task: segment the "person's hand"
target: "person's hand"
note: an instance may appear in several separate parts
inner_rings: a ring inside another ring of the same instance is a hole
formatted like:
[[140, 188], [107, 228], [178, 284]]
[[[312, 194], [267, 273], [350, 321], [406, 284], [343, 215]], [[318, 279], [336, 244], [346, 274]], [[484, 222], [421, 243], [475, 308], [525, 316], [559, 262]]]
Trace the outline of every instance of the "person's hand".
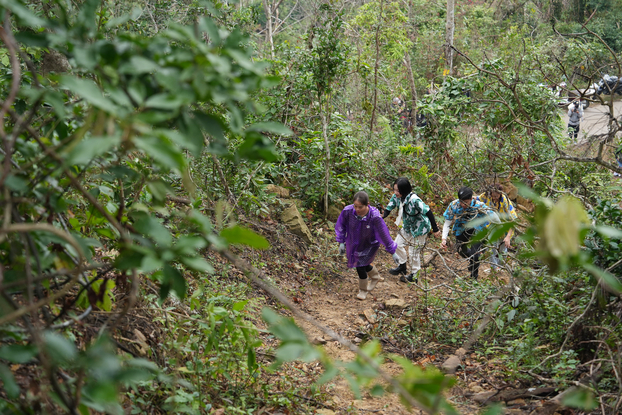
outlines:
[[437, 238], [440, 238], [441, 236], [441, 232], [439, 229], [437, 232], [433, 232], [433, 236]]
[[346, 251], [346, 248], [345, 243], [340, 243], [339, 246], [339, 254], [341, 255], [345, 255]]
[[508, 248], [508, 250], [511, 246], [511, 239], [509, 236], [505, 238], [504, 241], [506, 248]]
[[394, 253], [392, 256], [394, 261], [397, 264], [395, 265], [400, 265], [400, 259], [398, 255], [396, 254], [398, 253]]
[[447, 247], [447, 241], [444, 237], [441, 242], [441, 247], [442, 249], [446, 249]]

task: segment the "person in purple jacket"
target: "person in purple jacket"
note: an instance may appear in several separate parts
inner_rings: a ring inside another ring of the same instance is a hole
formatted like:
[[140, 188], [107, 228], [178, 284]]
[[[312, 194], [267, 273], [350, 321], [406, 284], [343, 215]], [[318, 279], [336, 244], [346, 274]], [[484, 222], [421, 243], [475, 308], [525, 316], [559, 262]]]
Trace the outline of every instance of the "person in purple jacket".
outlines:
[[397, 245], [393, 240], [387, 227], [378, 209], [369, 205], [369, 198], [367, 192], [361, 191], [355, 194], [353, 204], [345, 207], [342, 211], [335, 225], [336, 239], [339, 244], [339, 251], [340, 255], [347, 254], [348, 268], [355, 267], [359, 276], [359, 289], [357, 298], [364, 301], [368, 292], [375, 288], [377, 283], [384, 280], [372, 263], [381, 243], [385, 246], [387, 252], [393, 255], [394, 262], [398, 263], [399, 259], [395, 253]]

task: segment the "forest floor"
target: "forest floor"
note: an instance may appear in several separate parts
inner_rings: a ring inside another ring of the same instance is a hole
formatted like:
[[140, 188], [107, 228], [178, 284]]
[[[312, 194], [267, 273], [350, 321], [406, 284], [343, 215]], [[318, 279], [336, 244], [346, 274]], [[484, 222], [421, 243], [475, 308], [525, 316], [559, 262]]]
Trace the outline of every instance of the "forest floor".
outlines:
[[[424, 313], [433, 311], [427, 305], [426, 293], [434, 287], [435, 295], [450, 297], [456, 276], [467, 278], [466, 262], [455, 253], [448, 251], [437, 257], [426, 267], [417, 284], [402, 283], [387, 271], [395, 266], [389, 254], [381, 247], [374, 264], [385, 279], [363, 301], [356, 299], [358, 288], [358, 277], [355, 270], [347, 268], [345, 258], [337, 255], [336, 243], [318, 249], [320, 256], [305, 255], [302, 261], [288, 264], [285, 272], [266, 272], [277, 284], [302, 310], [315, 318], [318, 322], [358, 345], [372, 337], [380, 340], [384, 353], [402, 355], [422, 367], [433, 365], [439, 368], [463, 344], [443, 344], [434, 341], [422, 347], [413, 348], [393, 337], [396, 332], [384, 333], [377, 331], [387, 327], [386, 319], [393, 319], [393, 326], [397, 328], [415, 324], [422, 319], [427, 319]], [[526, 385], [506, 380], [503, 368], [468, 349], [456, 373], [457, 383], [446, 396], [461, 414], [480, 414], [489, 402], [485, 397], [503, 390], [515, 391]], [[327, 400], [321, 403], [326, 409], [319, 409], [317, 413], [330, 414], [371, 413], [394, 414], [424, 413], [417, 409], [410, 410], [403, 406], [396, 394], [386, 394], [380, 397], [373, 397], [365, 390], [361, 399], [356, 399], [345, 379], [337, 378], [325, 385]], [[315, 326], [305, 321], [297, 320], [298, 325], [303, 328], [312, 342], [320, 344], [331, 358], [347, 362], [355, 359], [355, 354], [335, 340], [327, 337]], [[540, 400], [512, 399], [505, 399], [505, 414], [529, 414], [545, 402]], [[479, 284], [488, 284], [500, 292], [510, 277], [501, 272], [491, 274], [489, 265], [483, 261], [480, 271]], [[399, 375], [401, 367], [388, 359], [381, 368], [391, 375]], [[431, 236], [428, 240], [424, 263], [433, 251], [439, 249], [440, 241]], [[329, 245], [333, 231], [328, 224], [313, 233], [323, 234], [324, 242]], [[318, 378], [320, 367], [311, 370], [305, 363], [303, 373], [309, 374], [308, 385]], [[405, 302], [402, 306], [387, 308], [386, 301], [399, 299]], [[261, 256], [266, 265], [263, 270], [284, 270], [270, 265], [268, 257]], [[395, 226], [388, 219], [390, 229], [395, 235]], [[417, 317], [413, 318], [412, 310], [416, 310]]]

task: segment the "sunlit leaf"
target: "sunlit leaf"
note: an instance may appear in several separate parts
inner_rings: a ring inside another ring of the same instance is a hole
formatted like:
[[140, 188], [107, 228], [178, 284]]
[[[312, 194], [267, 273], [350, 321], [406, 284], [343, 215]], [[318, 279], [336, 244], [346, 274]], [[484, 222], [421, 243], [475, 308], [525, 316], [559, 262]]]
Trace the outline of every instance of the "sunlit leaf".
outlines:
[[602, 236], [608, 238], [622, 239], [622, 230], [608, 226], [595, 226], [594, 229], [597, 232]]
[[252, 125], [247, 128], [247, 131], [254, 131], [272, 133], [280, 135], [288, 136], [292, 135], [292, 131], [287, 127], [282, 124], [273, 122], [264, 122], [258, 123]]
[[266, 249], [270, 247], [269, 242], [262, 236], [246, 228], [236, 225], [232, 227], [223, 229], [220, 233], [220, 236], [226, 239], [229, 244], [242, 244], [258, 249]]
[[598, 403], [591, 392], [585, 388], [574, 388], [563, 395], [562, 404], [569, 407], [582, 409], [583, 410], [590, 411], [598, 407]]
[[61, 76], [61, 84], [65, 87], [69, 89], [75, 94], [82, 97], [88, 102], [96, 107], [101, 109], [113, 115], [117, 113], [117, 106], [110, 100], [104, 96], [96, 84], [91, 80], [69, 76]]
[[558, 258], [563, 258], [575, 255], [579, 252], [580, 247], [579, 232], [589, 221], [586, 211], [578, 200], [573, 197], [562, 197], [553, 207], [550, 211], [545, 220], [543, 228], [544, 237], [546, 242], [546, 247], [553, 257]]

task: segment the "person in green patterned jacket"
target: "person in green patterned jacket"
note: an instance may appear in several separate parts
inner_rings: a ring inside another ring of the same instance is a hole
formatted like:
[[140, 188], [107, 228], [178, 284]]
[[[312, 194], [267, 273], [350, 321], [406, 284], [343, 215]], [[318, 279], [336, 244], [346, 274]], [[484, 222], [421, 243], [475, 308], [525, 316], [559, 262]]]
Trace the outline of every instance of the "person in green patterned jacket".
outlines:
[[[383, 218], [387, 217], [394, 208], [399, 209], [396, 224], [400, 229], [395, 240], [398, 246], [396, 253], [399, 258], [399, 266], [388, 271], [392, 275], [401, 275], [400, 282], [416, 282], [418, 273], [421, 267], [421, 252], [426, 240], [427, 236], [431, 229], [436, 237], [440, 237], [440, 231], [437, 225], [433, 214], [428, 206], [412, 191], [412, 187], [408, 179], [401, 177], [394, 182], [394, 194], [384, 211]], [[408, 257], [409, 255], [411, 272], [406, 278]], [[408, 256], [406, 250], [404, 246], [408, 246]]]

